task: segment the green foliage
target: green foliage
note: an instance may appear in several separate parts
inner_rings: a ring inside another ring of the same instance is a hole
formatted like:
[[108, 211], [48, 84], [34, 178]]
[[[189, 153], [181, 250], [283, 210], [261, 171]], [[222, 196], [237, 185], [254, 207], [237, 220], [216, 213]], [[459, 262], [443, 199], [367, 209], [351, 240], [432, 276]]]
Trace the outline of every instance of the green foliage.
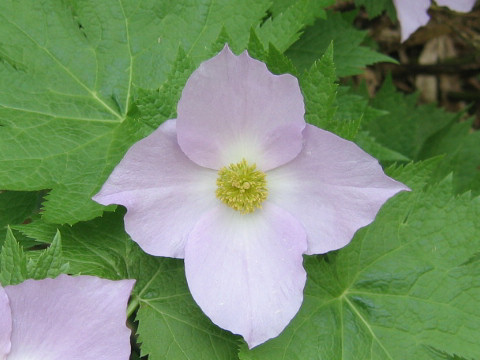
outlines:
[[381, 89], [377, 93], [376, 97], [372, 99], [371, 104], [374, 107], [388, 112], [365, 125], [366, 127], [379, 143], [385, 145], [411, 159], [417, 159], [422, 148], [428, 138], [454, 121], [457, 115], [445, 112], [437, 108], [434, 104], [430, 104], [422, 106], [417, 106], [418, 95], [404, 95], [397, 91], [394, 86], [391, 78], [387, 78]]
[[43, 279], [48, 277], [52, 278], [57, 276], [62, 273], [66, 273], [69, 269], [69, 264], [65, 262], [62, 253], [61, 236], [57, 229], [57, 231], [50, 246], [42, 252], [28, 252], [29, 256], [38, 253], [39, 256], [34, 261], [31, 257], [27, 265], [28, 278], [39, 279]]
[[478, 194], [480, 190], [480, 153], [479, 149], [480, 137], [478, 132], [470, 133], [471, 122], [458, 123], [459, 114], [449, 113], [437, 108], [434, 104], [417, 105], [418, 95], [404, 95], [396, 90], [391, 79], [387, 78], [385, 83], [370, 104], [375, 108], [385, 111], [384, 115], [379, 116], [364, 124], [363, 128], [368, 131], [377, 143], [400, 154], [409, 159], [420, 160], [439, 155], [446, 155], [436, 171], [437, 180], [443, 178], [453, 171], [453, 182], [455, 193], [461, 193], [472, 189]]
[[158, 90], [149, 90], [139, 89], [136, 103], [135, 104], [139, 112], [136, 116], [138, 121], [148, 125], [154, 130], [165, 121], [176, 117], [176, 109], [177, 103], [180, 98], [183, 88], [188, 78], [195, 68], [194, 64], [190, 58], [181, 47], [179, 47], [176, 59], [173, 65], [172, 70], [167, 79]]
[[61, 240], [60, 233], [57, 231], [50, 246], [46, 249], [41, 251], [32, 251], [25, 253], [20, 245], [15, 238], [10, 228], [8, 228], [6, 238], [0, 253], [0, 284], [4, 286], [9, 285], [14, 285], [22, 282], [26, 279], [43, 279], [47, 277], [53, 278], [69, 270], [69, 265], [64, 260], [62, 255]]
[[[380, 111], [369, 106], [367, 100], [360, 96], [350, 92], [348, 88], [344, 86], [339, 86], [335, 83], [336, 79], [335, 66], [333, 59], [335, 51], [332, 43], [321, 58], [313, 64], [309, 71], [305, 72], [300, 79], [302, 91], [305, 99], [306, 113], [306, 121], [323, 129], [331, 131], [344, 138], [351, 140], [358, 138], [357, 137], [361, 122], [367, 122], [383, 113]], [[380, 146], [372, 140], [372, 146]]]
[[446, 155], [443, 161], [437, 169], [435, 174], [438, 179], [443, 177], [452, 171], [454, 175], [453, 180], [454, 189], [456, 193], [461, 193], [472, 190], [474, 194], [480, 195], [480, 131], [471, 132], [471, 122], [467, 121], [460, 123], [454, 122], [438, 132], [434, 135], [425, 143], [419, 156], [420, 160], [432, 157], [436, 155]]
[[[87, 222], [82, 222], [72, 226], [65, 225], [58, 228], [62, 236], [62, 246], [63, 258], [70, 263], [70, 272], [74, 274], [92, 275], [115, 280], [126, 278], [130, 278], [129, 266], [132, 252], [138, 251], [137, 247], [130, 239], [123, 229], [122, 215], [125, 213], [119, 210], [119, 213], [105, 213], [103, 217]], [[15, 226], [14, 228], [25, 235], [45, 243], [50, 243], [58, 226], [39, 220], [26, 225]]]
[[273, 7], [274, 12], [273, 17], [268, 18], [264, 24], [257, 26], [257, 32], [265, 47], [272, 43], [282, 52], [299, 39], [302, 29], [307, 25], [311, 25], [316, 17], [325, 17], [325, 13], [324, 8], [333, 4], [333, 0], [299, 0], [292, 1], [288, 4], [284, 1]]
[[7, 229], [7, 233], [4, 244], [3, 244], [0, 255], [0, 283], [4, 286], [17, 284], [23, 281], [27, 278], [27, 258], [23, 251], [22, 247], [19, 245], [10, 229]]
[[[353, 89], [336, 83], [338, 77], [357, 74], [369, 63], [392, 60], [364, 46], [366, 33], [353, 28], [353, 13], [339, 14], [323, 11], [333, 0], [232, 1], [228, 0], [105, 1], [7, 0], [0, 2], [0, 147], [0, 190], [0, 218], [0, 228], [7, 228], [0, 254], [0, 284], [16, 284], [28, 278], [40, 279], [64, 273], [92, 275], [110, 279], [137, 278], [128, 310], [132, 320], [135, 316], [141, 355], [153, 360], [168, 359], [268, 360], [273, 359], [479, 359], [480, 243], [480, 201], [469, 194], [452, 196], [469, 190], [480, 194], [478, 133], [470, 133], [470, 122], [458, 123], [458, 115], [447, 114], [432, 105], [418, 106], [416, 95], [400, 95], [389, 80], [371, 102]], [[176, 106], [188, 77], [201, 62], [220, 51], [226, 42], [237, 54], [248, 48], [250, 55], [265, 62], [272, 73], [290, 73], [298, 77], [305, 100], [307, 121], [353, 141], [385, 163], [429, 160], [386, 169], [391, 176], [409, 185], [414, 191], [398, 195], [384, 206], [373, 224], [359, 231], [348, 247], [322, 256], [305, 256], [304, 264], [308, 274], [304, 302], [299, 313], [280, 336], [250, 351], [238, 336], [216, 327], [201, 311], [189, 293], [182, 260], [156, 257], [145, 254], [124, 231], [124, 208], [102, 207], [91, 200], [130, 145], [176, 115]], [[392, 1], [355, 0], [357, 5], [364, 5], [372, 18], [385, 10], [392, 16]]]
[[307, 28], [301, 38], [287, 50], [286, 55], [291, 58], [295, 66], [300, 70], [308, 69], [326, 50], [333, 40], [335, 50], [334, 55], [334, 59], [337, 75], [342, 77], [361, 73], [363, 68], [376, 62], [395, 62], [391, 58], [382, 54], [378, 53], [367, 47], [362, 45], [366, 35], [366, 31], [359, 31], [353, 26], [349, 14], [345, 15], [329, 12], [327, 18], [318, 20], [313, 26]]
[[396, 20], [396, 11], [392, 0], [355, 0], [355, 4], [358, 6], [364, 6], [369, 16], [369, 18], [373, 18], [380, 15], [385, 11], [391, 19]]
[[4, 226], [8, 224], [17, 224], [22, 222], [30, 216], [37, 208], [41, 195], [35, 192], [9, 191], [0, 192], [0, 226]]
[[332, 123], [333, 117], [336, 110], [334, 105], [338, 86], [335, 82], [336, 78], [335, 71], [335, 66], [333, 60], [333, 46], [331, 43], [325, 53], [311, 68], [308, 72], [305, 72], [301, 78], [301, 86], [305, 99], [306, 113], [305, 117], [307, 122], [327, 130], [333, 131], [337, 123]]
[[308, 276], [304, 302], [298, 315], [280, 336], [250, 351], [242, 347], [241, 360], [319, 359], [440, 359], [445, 357], [433, 356], [435, 351], [467, 358], [477, 358], [480, 353], [478, 339], [480, 311], [476, 305], [480, 297], [480, 265], [478, 254], [480, 234], [480, 199], [467, 196], [451, 198], [451, 179], [447, 178], [438, 185], [425, 188], [429, 174], [435, 166], [435, 161], [390, 170], [393, 175], [405, 182], [414, 190], [410, 193], [403, 193], [386, 204], [373, 224], [359, 232], [346, 248], [326, 255], [304, 258]]
[[149, 355], [149, 360], [171, 359], [180, 360], [187, 359], [212, 360], [210, 359], [227, 360], [236, 359], [238, 339], [231, 334], [217, 327], [205, 316], [194, 302], [191, 296], [185, 279], [183, 261], [171, 259], [162, 259], [153, 263], [143, 265], [141, 278], [147, 280], [137, 286], [136, 294], [140, 305], [137, 315], [139, 340], [142, 344], [141, 350], [143, 355]]
[[51, 189], [44, 207], [44, 220], [55, 223], [73, 223], [99, 216], [102, 212], [102, 207], [90, 200], [129, 146], [145, 133], [140, 124], [129, 116], [133, 95], [137, 88], [158, 89], [178, 69], [172, 69], [180, 44], [196, 65], [211, 54], [211, 48], [223, 27], [234, 38], [236, 47], [244, 47], [247, 42], [249, 29], [261, 20], [269, 5], [267, 1], [244, 1], [240, 4], [224, 1], [201, 0], [184, 3], [173, 1], [145, 1], [139, 6], [136, 1], [94, 1], [76, 2], [32, 1], [5, 1], [0, 4], [2, 42], [0, 47], [0, 75], [3, 80], [0, 85], [0, 182], [2, 189], [28, 190]]

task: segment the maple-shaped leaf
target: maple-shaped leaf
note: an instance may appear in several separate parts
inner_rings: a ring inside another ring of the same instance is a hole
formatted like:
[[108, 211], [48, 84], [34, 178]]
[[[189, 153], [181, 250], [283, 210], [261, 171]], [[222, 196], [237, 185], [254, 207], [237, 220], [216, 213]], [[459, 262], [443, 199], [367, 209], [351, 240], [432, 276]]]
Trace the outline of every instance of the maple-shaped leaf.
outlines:
[[427, 176], [438, 164], [438, 159], [393, 170], [390, 174], [409, 185], [414, 191], [398, 195], [383, 207], [374, 223], [359, 231], [348, 247], [322, 256], [304, 258], [308, 276], [303, 305], [299, 313], [279, 337], [251, 350], [241, 346], [240, 360], [358, 359], [417, 360], [438, 359], [477, 359], [480, 355], [478, 336], [480, 329], [480, 310], [478, 306], [480, 299], [480, 198], [472, 199], [469, 194], [457, 197], [452, 196], [451, 177], [434, 186], [424, 186], [430, 181]]
[[129, 146], [145, 133], [140, 122], [130, 115], [133, 96], [137, 88], [158, 89], [167, 80], [180, 45], [195, 66], [212, 54], [212, 45], [223, 28], [235, 39], [234, 48], [244, 48], [248, 41], [250, 29], [260, 22], [270, 5], [268, 1], [247, 0], [240, 3], [209, 0], [181, 1], [141, 1], [125, 0], [85, 1], [29, 0], [23, 1], [5, 0], [0, 3], [0, 103], [0, 189], [15, 190], [52, 190], [46, 197], [43, 214], [45, 220], [54, 223], [73, 223], [100, 215], [104, 208], [90, 200]]
[[301, 38], [296, 42], [287, 50], [286, 55], [290, 57], [295, 65], [301, 70], [307, 69], [325, 52], [328, 47], [333, 41], [334, 53], [334, 60], [337, 74], [339, 77], [360, 74], [366, 66], [378, 62], [396, 62], [392, 58], [377, 52], [362, 44], [367, 36], [367, 32], [356, 29], [353, 24], [354, 17], [355, 13], [339, 14], [341, 13], [328, 12], [326, 19], [320, 19], [316, 21], [314, 25], [307, 28]]

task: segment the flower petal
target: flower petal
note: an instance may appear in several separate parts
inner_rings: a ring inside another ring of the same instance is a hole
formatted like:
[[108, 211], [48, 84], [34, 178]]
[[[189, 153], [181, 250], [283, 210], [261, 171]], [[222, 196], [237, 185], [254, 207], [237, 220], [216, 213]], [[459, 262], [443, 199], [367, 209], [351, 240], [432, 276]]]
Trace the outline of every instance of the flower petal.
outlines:
[[0, 285], [0, 359], [5, 359], [10, 350], [11, 346], [10, 337], [11, 337], [12, 325], [11, 311], [8, 297], [4, 289]]
[[185, 261], [185, 268], [188, 284], [194, 299], [214, 323], [244, 337], [250, 348], [256, 346], [277, 335], [284, 329], [297, 312], [302, 302], [306, 274], [302, 265], [302, 254], [306, 249], [305, 232], [301, 225], [288, 213], [273, 205], [266, 204], [264, 208], [251, 214], [243, 215], [225, 206], [221, 205], [202, 218], [192, 231], [186, 246]]
[[448, 7], [453, 10], [460, 12], [467, 12], [471, 11], [476, 2], [476, 0], [436, 0], [436, 3], [440, 6], [444, 6]]
[[11, 339], [12, 348], [7, 360], [43, 359], [56, 360], [70, 359], [95, 360], [99, 359], [128, 360], [131, 351], [130, 344], [130, 331], [126, 326], [126, 308], [128, 298], [135, 280], [112, 281], [89, 276], [72, 277], [65, 275], [61, 275], [55, 279], [28, 280], [18, 285], [5, 287], [12, 308], [13, 328]]
[[404, 185], [386, 176], [377, 160], [366, 153], [355, 144], [314, 126], [308, 124], [304, 132], [305, 147], [296, 159], [282, 167], [273, 170], [267, 174], [269, 193], [268, 200], [287, 210], [301, 222], [306, 229], [308, 246], [307, 254], [325, 253], [345, 246], [351, 239], [358, 229], [372, 222], [383, 203], [400, 191], [409, 189]]
[[302, 131], [305, 125], [303, 98], [296, 78], [288, 74], [274, 75], [268, 71], [265, 64], [251, 58], [246, 51], [239, 56], [235, 56], [227, 46], [217, 56], [201, 64], [188, 80], [178, 105], [178, 117], [177, 121], [178, 143], [187, 156], [199, 165], [217, 170], [226, 165], [239, 162], [244, 158], [250, 163], [256, 163], [259, 169], [265, 171], [283, 164], [291, 160], [300, 152], [302, 145]]
[[401, 29], [401, 40], [402, 42], [408, 39], [412, 33], [414, 33], [418, 28], [427, 24], [430, 18], [427, 11], [430, 6], [431, 0], [394, 0], [394, 4], [396, 9], [398, 19], [400, 23]]
[[152, 255], [183, 258], [184, 252], [184, 245], [188, 234], [201, 215], [219, 203], [215, 196], [217, 172], [200, 167], [187, 158], [179, 147], [176, 140], [175, 121], [170, 119], [147, 137], [134, 144], [114, 170], [100, 192], [92, 198], [103, 205], [118, 204], [126, 206], [128, 211], [125, 217], [125, 228], [135, 242], [139, 244], [143, 250]]

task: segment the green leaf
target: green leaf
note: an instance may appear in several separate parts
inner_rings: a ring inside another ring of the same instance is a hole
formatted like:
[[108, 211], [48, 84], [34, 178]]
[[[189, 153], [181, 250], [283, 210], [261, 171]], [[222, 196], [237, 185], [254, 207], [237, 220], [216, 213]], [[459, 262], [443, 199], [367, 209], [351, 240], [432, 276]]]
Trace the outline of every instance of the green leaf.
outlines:
[[[41, 252], [36, 260], [31, 259], [27, 264], [27, 268], [28, 278], [38, 279], [53, 278], [60, 274], [65, 273], [69, 270], [69, 264], [64, 261], [62, 252], [61, 237], [60, 233], [58, 229], [52, 242], [48, 248]], [[28, 252], [29, 256], [36, 252]]]
[[417, 106], [418, 95], [406, 95], [402, 94], [396, 90], [390, 77], [388, 77], [382, 87], [371, 101], [371, 105], [375, 108], [386, 111], [385, 115], [376, 118], [368, 122], [364, 127], [380, 144], [401, 154], [410, 159], [417, 160], [422, 149], [427, 140], [433, 135], [450, 124], [458, 118], [457, 114], [448, 113], [438, 108], [433, 104]]
[[385, 11], [392, 20], [396, 20], [396, 10], [392, 0], [355, 0], [355, 4], [358, 6], [364, 6], [369, 16], [369, 18], [373, 18], [378, 16]]
[[480, 353], [478, 338], [480, 319], [480, 263], [478, 253], [480, 242], [480, 198], [472, 199], [468, 196], [452, 197], [451, 179], [447, 179], [438, 185], [425, 187], [429, 180], [427, 175], [436, 165], [434, 161], [398, 168], [392, 172], [412, 188], [412, 192], [398, 195], [384, 206], [373, 224], [359, 231], [346, 248], [325, 255], [304, 257], [308, 276], [303, 305], [299, 313], [280, 336], [250, 351], [242, 347], [240, 358], [244, 360], [321, 359], [442, 359], [433, 352], [441, 352], [467, 358], [477, 358]]
[[1, 250], [0, 257], [0, 282], [3, 286], [10, 285], [14, 285], [23, 282], [27, 277], [27, 258], [23, 251], [22, 247], [17, 242], [10, 228], [7, 228], [7, 233], [6, 238]]
[[340, 136], [349, 140], [355, 139], [356, 135], [363, 120], [367, 120], [378, 115], [378, 111], [368, 106], [368, 102], [361, 96], [349, 93], [348, 87], [339, 87], [336, 83], [335, 66], [333, 60], [334, 54], [333, 45], [332, 43], [320, 60], [316, 61], [309, 71], [304, 73], [300, 79], [303, 94], [305, 99], [306, 113], [306, 121], [321, 128], [335, 133]]
[[400, 153], [390, 149], [387, 147], [380, 144], [366, 131], [359, 131], [356, 136], [355, 141], [362, 149], [377, 159], [381, 162], [407, 162], [412, 160], [410, 159]]
[[62, 252], [64, 260], [69, 263], [69, 269], [71, 273], [76, 274], [91, 275], [116, 280], [130, 277], [128, 266], [129, 258], [135, 247], [124, 230], [122, 216], [125, 211], [119, 210], [115, 213], [107, 212], [100, 218], [87, 222], [78, 223], [73, 226], [59, 226], [47, 223], [41, 220], [35, 221], [30, 224], [14, 226], [15, 229], [30, 237], [46, 243], [51, 243], [51, 239], [56, 235], [57, 227], [62, 235]]
[[480, 131], [471, 132], [471, 122], [467, 121], [460, 123], [453, 123], [432, 136], [424, 145], [418, 158], [425, 159], [437, 155], [445, 154], [446, 156], [444, 160], [436, 170], [436, 176], [438, 180], [453, 171], [453, 184], [456, 193], [462, 193], [472, 189], [474, 194], [480, 195]]
[[325, 17], [325, 13], [324, 8], [333, 4], [333, 0], [298, 0], [288, 5], [284, 3], [276, 9], [282, 12], [277, 13], [275, 12], [273, 17], [268, 18], [261, 26], [259, 25], [256, 30], [265, 48], [268, 48], [270, 43], [274, 44], [277, 49], [282, 53], [296, 41], [298, 40], [301, 34], [301, 30], [307, 25], [311, 25], [316, 17]]
[[250, 29], [261, 21], [269, 5], [267, 1], [247, 0], [240, 3], [208, 0], [184, 1], [161, 1], [147, 0], [140, 4], [133, 0], [64, 2], [49, 0], [12, 1], [7, 0], [0, 3], [0, 32], [3, 36], [0, 46], [0, 123], [0, 188], [19, 190], [51, 189], [44, 207], [43, 218], [52, 223], [73, 223], [99, 216], [104, 208], [90, 199], [98, 190], [127, 148], [145, 132], [141, 124], [129, 115], [133, 105], [132, 97], [138, 88], [157, 89], [179, 69], [172, 69], [180, 44], [196, 66], [212, 53], [212, 47], [223, 27], [235, 41], [234, 48], [246, 47]]
[[173, 65], [172, 70], [167, 79], [160, 88], [155, 90], [143, 89], [139, 90], [138, 98], [135, 104], [139, 111], [139, 115], [136, 115], [137, 120], [148, 125], [153, 129], [155, 129], [168, 119], [172, 119], [176, 117], [176, 108], [184, 86], [189, 77], [195, 68], [192, 60], [186, 54], [182, 47], [179, 47], [175, 61]]
[[50, 246], [44, 250], [27, 251], [26, 254], [22, 247], [15, 238], [10, 228], [8, 228], [6, 239], [0, 254], [0, 283], [3, 285], [14, 285], [22, 282], [26, 279], [36, 279], [53, 278], [62, 273], [66, 273], [69, 269], [69, 265], [64, 260], [62, 255], [61, 234], [57, 231]]
[[149, 280], [138, 286], [136, 292], [140, 307], [137, 314], [139, 340], [142, 344], [141, 349], [142, 355], [148, 355], [150, 360], [170, 359], [181, 360], [194, 359], [203, 360], [231, 360], [237, 358], [237, 352], [238, 338], [214, 325], [201, 311], [192, 299], [185, 279], [183, 261], [164, 258], [150, 264], [142, 263], [141, 278]]
[[272, 43], [268, 46], [268, 50], [266, 50], [258, 37], [256, 31], [252, 27], [250, 35], [248, 46], [248, 51], [250, 56], [261, 61], [265, 63], [270, 71], [275, 74], [280, 74], [289, 73], [297, 77], [297, 71], [291, 61], [275, 47]]
[[335, 66], [333, 60], [333, 45], [331, 44], [319, 61], [313, 64], [310, 70], [304, 73], [300, 79], [300, 83], [305, 100], [306, 113], [305, 117], [307, 122], [323, 129], [333, 131], [335, 126], [332, 122], [333, 116], [336, 110], [335, 104], [336, 94], [338, 86], [336, 83]]
[[326, 50], [333, 40], [335, 50], [334, 55], [334, 61], [336, 68], [337, 75], [341, 77], [360, 74], [366, 66], [378, 62], [395, 62], [392, 58], [376, 52], [367, 47], [361, 45], [364, 40], [367, 33], [356, 29], [351, 22], [345, 20], [346, 15], [330, 12], [325, 20], [317, 20], [313, 26], [307, 28], [301, 38], [287, 50], [286, 55], [291, 58], [295, 66], [300, 70], [308, 69]]
[[37, 192], [11, 191], [0, 192], [0, 229], [10, 224], [19, 224], [29, 218], [32, 214], [38, 210], [39, 204], [42, 194]]

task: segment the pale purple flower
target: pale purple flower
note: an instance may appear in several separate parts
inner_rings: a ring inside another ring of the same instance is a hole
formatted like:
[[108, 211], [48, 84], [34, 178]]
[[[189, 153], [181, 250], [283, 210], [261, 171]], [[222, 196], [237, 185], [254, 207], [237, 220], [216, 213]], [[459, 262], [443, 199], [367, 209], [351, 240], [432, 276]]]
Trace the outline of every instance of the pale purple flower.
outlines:
[[[394, 0], [394, 4], [396, 9], [397, 15], [401, 28], [401, 40], [402, 42], [408, 39], [412, 33], [414, 33], [418, 28], [427, 24], [430, 18], [427, 11], [431, 4], [431, 0]], [[445, 6], [457, 12], [469, 12], [475, 4], [476, 0], [436, 0], [436, 3], [440, 6]]]
[[29, 280], [17, 285], [0, 287], [0, 360], [48, 359], [53, 360], [128, 360], [131, 352], [130, 341], [130, 331], [126, 325], [126, 305], [135, 280], [113, 281], [90, 276], [73, 276], [61, 275], [54, 279]]
[[263, 63], [253, 59], [245, 52], [236, 57], [227, 46], [217, 56], [201, 64], [188, 80], [178, 105], [177, 120], [168, 120], [149, 136], [133, 145], [94, 199], [101, 204], [123, 204], [128, 210], [125, 219], [126, 230], [145, 251], [153, 255], [185, 259], [186, 278], [194, 299], [214, 323], [244, 337], [251, 348], [279, 334], [297, 312], [302, 302], [306, 274], [302, 264], [302, 255], [323, 253], [343, 247], [350, 241], [356, 230], [372, 222], [383, 203], [396, 193], [408, 188], [384, 174], [378, 162], [354, 144], [326, 131], [305, 123], [303, 98], [296, 78], [290, 75], [272, 75]]

